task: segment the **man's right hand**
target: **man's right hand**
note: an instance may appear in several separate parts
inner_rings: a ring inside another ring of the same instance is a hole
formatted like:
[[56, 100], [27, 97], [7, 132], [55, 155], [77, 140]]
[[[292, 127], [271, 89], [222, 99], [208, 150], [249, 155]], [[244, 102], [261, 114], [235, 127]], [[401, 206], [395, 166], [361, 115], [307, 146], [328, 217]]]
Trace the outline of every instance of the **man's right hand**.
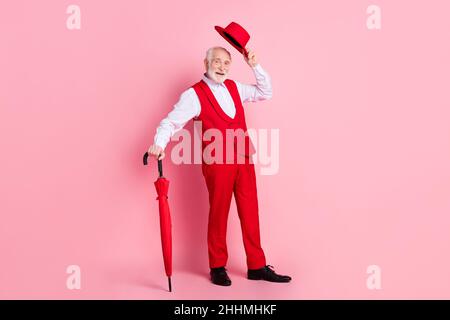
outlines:
[[155, 144], [153, 144], [148, 150], [148, 154], [155, 157], [158, 160], [162, 160], [165, 156], [165, 154], [162, 148], [159, 146]]

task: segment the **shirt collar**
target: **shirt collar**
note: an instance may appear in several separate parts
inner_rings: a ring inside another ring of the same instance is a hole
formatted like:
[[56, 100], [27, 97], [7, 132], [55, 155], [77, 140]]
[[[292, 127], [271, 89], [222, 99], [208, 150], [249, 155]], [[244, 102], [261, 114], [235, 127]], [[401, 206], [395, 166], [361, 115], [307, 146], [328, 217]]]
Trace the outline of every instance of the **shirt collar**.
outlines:
[[206, 73], [204, 73], [202, 79], [204, 81], [208, 84], [209, 87], [214, 88], [222, 87], [226, 87], [224, 83], [217, 83], [209, 78], [208, 78]]

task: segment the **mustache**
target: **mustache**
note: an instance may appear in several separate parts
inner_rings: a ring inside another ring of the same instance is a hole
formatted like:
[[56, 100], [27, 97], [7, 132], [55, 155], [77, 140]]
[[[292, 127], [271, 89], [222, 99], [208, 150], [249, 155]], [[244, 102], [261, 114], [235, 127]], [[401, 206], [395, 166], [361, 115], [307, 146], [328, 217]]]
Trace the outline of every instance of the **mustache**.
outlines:
[[[207, 73], [209, 77], [217, 82], [222, 82], [228, 77], [227, 72], [221, 72], [212, 70], [212, 68], [209, 68], [207, 72]], [[220, 76], [220, 80], [219, 78]]]

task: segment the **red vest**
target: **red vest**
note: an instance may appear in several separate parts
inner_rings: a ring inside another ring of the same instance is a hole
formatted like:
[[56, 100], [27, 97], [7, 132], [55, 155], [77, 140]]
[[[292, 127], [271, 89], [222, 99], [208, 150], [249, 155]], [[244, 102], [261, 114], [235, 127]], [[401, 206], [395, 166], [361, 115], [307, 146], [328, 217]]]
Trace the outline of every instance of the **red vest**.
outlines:
[[[199, 99], [201, 106], [201, 111], [199, 116], [194, 119], [202, 121], [202, 159], [203, 163], [211, 161], [207, 155], [210, 154], [215, 157], [216, 163], [229, 163], [230, 159], [234, 163], [249, 163], [251, 155], [255, 153], [254, 147], [247, 133], [247, 129], [244, 111], [240, 96], [235, 82], [227, 79], [224, 83], [232, 98], [236, 109], [235, 117], [231, 118], [225, 113], [218, 103], [208, 85], [202, 80], [192, 86]], [[209, 139], [213, 141], [205, 141], [204, 133], [209, 129], [214, 129], [219, 130], [223, 138], [222, 141], [222, 151], [212, 147], [208, 150], [216, 150], [204, 153], [209, 144], [214, 143], [215, 138]], [[222, 152], [218, 155], [215, 151]]]

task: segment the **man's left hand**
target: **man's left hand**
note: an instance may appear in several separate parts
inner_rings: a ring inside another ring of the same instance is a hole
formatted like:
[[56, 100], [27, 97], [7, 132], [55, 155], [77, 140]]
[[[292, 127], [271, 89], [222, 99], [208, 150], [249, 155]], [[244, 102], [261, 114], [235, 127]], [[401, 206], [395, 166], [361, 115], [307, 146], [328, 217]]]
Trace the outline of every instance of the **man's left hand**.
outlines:
[[248, 53], [246, 57], [244, 54], [244, 58], [248, 65], [253, 68], [254, 67], [258, 64], [257, 60], [256, 55], [251, 49], [247, 48], [246, 49]]

